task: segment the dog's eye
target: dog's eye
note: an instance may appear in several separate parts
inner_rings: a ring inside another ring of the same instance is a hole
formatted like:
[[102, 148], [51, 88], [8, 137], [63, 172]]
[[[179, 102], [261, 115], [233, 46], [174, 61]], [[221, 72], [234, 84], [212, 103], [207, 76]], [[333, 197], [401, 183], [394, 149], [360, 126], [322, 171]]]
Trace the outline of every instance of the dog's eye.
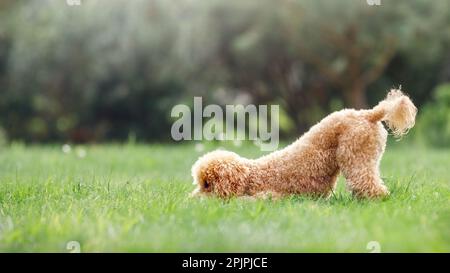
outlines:
[[208, 181], [205, 180], [204, 183], [204, 187], [205, 189], [209, 187], [209, 185]]

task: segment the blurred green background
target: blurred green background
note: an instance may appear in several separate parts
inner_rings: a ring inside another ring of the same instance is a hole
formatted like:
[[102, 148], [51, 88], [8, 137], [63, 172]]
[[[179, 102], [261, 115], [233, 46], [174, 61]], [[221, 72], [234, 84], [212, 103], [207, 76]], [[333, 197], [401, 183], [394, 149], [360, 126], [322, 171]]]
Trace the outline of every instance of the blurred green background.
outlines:
[[171, 108], [178, 103], [192, 104], [192, 96], [203, 96], [205, 104], [278, 104], [281, 108], [281, 136], [287, 139], [297, 136], [330, 112], [345, 107], [362, 108], [371, 107], [384, 97], [388, 89], [401, 86], [419, 107], [418, 123], [410, 139], [436, 146], [450, 146], [450, 0], [410, 0], [382, 1], [380, 6], [369, 6], [365, 0], [246, 0], [176, 0], [172, 1], [162, 0], [81, 0], [81, 6], [72, 6], [61, 0], [0, 0], [0, 141], [92, 143], [107, 141], [124, 141], [131, 138], [141, 141], [170, 141]]

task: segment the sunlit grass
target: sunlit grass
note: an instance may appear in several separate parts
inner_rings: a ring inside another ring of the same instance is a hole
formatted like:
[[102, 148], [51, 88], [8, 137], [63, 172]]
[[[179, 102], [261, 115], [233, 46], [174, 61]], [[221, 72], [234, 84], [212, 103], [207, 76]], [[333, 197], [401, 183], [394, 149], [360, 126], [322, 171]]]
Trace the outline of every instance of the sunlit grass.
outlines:
[[[1, 148], [0, 155], [0, 251], [36, 251], [69, 252], [66, 248], [69, 241], [79, 241], [82, 252], [106, 251], [111, 252], [174, 252], [185, 251], [206, 252], [210, 251], [303, 252], [337, 251], [368, 252], [367, 245], [369, 241], [379, 241], [382, 252], [450, 251], [450, 173], [450, 150], [415, 149], [392, 142], [382, 162], [382, 174], [393, 195], [382, 201], [363, 201], [353, 199], [346, 190], [342, 178], [334, 195], [329, 199], [314, 200], [302, 197], [292, 197], [277, 201], [249, 201], [234, 199], [226, 202], [216, 199], [190, 199], [186, 197], [193, 187], [189, 168], [201, 153], [217, 148], [213, 143], [202, 147], [191, 145], [106, 145], [65, 148], [63, 153], [62, 146], [29, 146], [17, 145]], [[255, 157], [262, 153], [253, 145], [224, 146], [246, 156]]]

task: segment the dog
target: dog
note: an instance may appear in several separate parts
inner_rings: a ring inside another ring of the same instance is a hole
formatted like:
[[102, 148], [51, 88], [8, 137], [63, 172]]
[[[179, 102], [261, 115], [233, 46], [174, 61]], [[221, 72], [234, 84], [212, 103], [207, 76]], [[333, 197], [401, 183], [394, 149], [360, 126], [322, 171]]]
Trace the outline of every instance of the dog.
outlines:
[[338, 175], [342, 173], [346, 180], [347, 189], [357, 198], [379, 198], [389, 195], [389, 191], [381, 179], [379, 169], [380, 161], [385, 149], [388, 133], [382, 123], [384, 122], [394, 136], [399, 138], [407, 133], [415, 125], [415, 118], [418, 110], [409, 97], [399, 90], [393, 88], [383, 100], [371, 110], [362, 110], [346, 109], [332, 113], [315, 125], [307, 132], [289, 146], [256, 159], [250, 159], [244, 158], [233, 152], [220, 150], [207, 153], [198, 159], [192, 167], [192, 174], [196, 188], [190, 196], [215, 196], [226, 199], [233, 197], [264, 197], [278, 198], [290, 195], [304, 195], [327, 198], [332, 194], [337, 182]]

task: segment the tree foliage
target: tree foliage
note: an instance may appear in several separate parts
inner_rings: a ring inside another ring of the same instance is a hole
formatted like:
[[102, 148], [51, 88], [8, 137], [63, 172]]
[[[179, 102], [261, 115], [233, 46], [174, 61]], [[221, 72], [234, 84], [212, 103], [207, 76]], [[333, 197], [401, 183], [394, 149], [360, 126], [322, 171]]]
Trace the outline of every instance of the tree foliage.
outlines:
[[369, 6], [363, 1], [341, 0], [249, 0], [173, 1], [157, 0], [143, 1], [99, 0], [83, 1], [81, 6], [68, 6], [63, 0], [31, 0], [27, 1], [2, 1], [0, 27], [0, 124], [10, 138], [43, 141], [55, 140], [94, 141], [108, 139], [125, 139], [131, 134], [146, 140], [164, 138], [170, 134], [170, 108], [181, 101], [191, 101], [194, 95], [204, 96], [206, 103], [228, 104], [233, 103], [279, 104], [294, 125], [289, 134], [303, 132], [327, 113], [343, 106], [359, 108], [371, 106], [384, 96], [387, 89], [401, 85], [413, 98], [419, 106], [431, 98], [431, 90], [440, 83], [449, 80], [450, 53], [449, 1], [403, 0], [383, 2], [381, 6]]

